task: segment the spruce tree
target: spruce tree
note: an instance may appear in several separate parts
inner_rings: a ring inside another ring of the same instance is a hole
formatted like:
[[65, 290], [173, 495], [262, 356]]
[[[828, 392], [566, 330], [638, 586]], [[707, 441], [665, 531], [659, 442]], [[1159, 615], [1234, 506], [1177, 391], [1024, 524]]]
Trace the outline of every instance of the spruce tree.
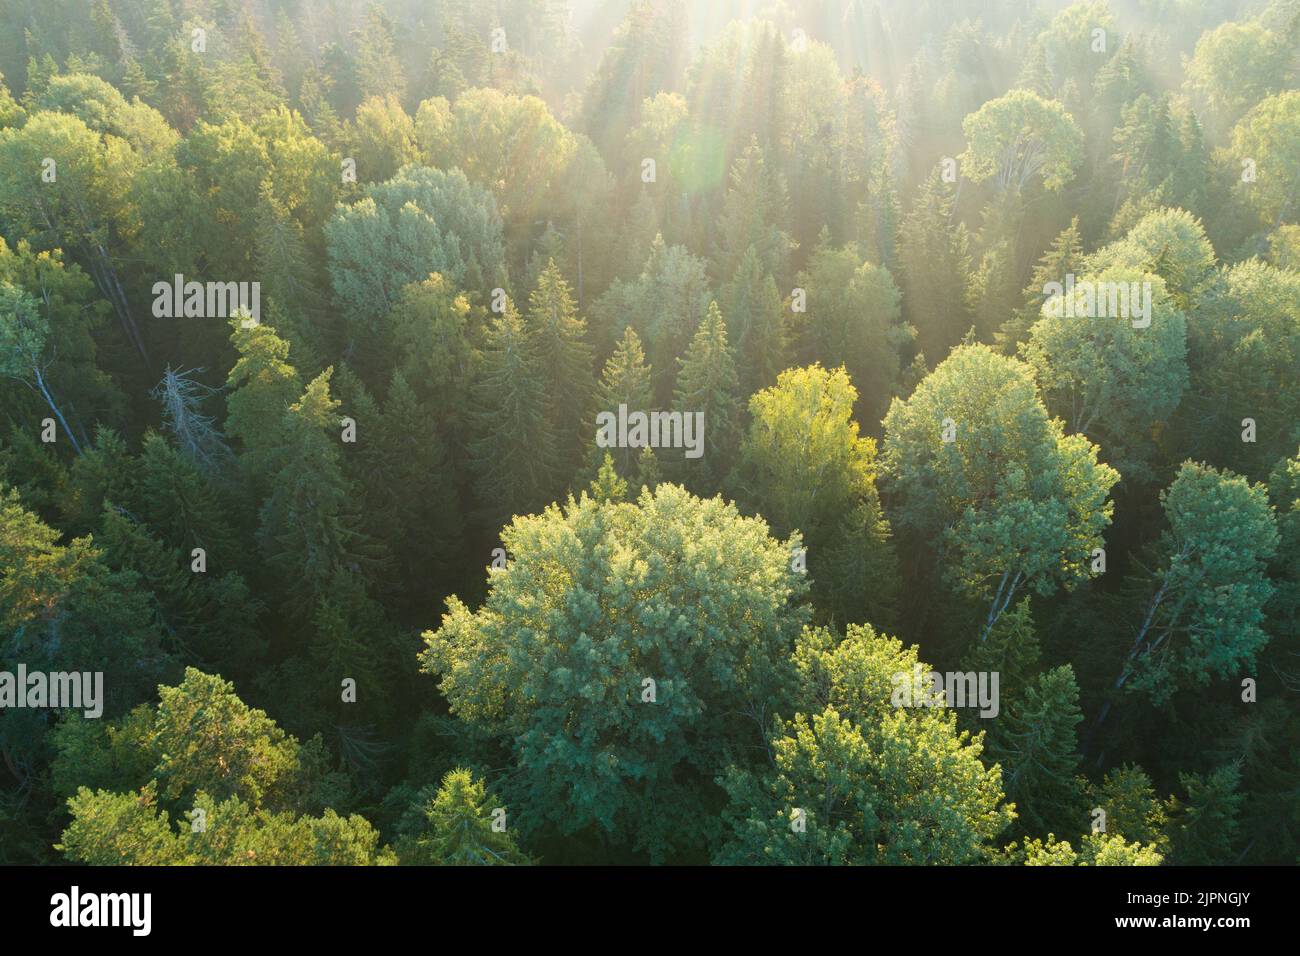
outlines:
[[195, 573], [190, 553], [164, 544], [149, 528], [112, 503], [106, 503], [96, 541], [104, 548], [105, 557], [114, 567], [138, 573], [142, 587], [153, 593], [158, 625], [186, 663], [210, 667], [231, 675], [246, 674], [266, 648], [258, 630], [258, 618], [265, 607], [251, 592], [239, 571], [214, 567], [203, 573]]
[[150, 430], [144, 437], [135, 472], [138, 496], [134, 502], [121, 502], [135, 509], [169, 546], [182, 549], [188, 555], [193, 548], [203, 548], [211, 565], [222, 568], [223, 573], [236, 567], [240, 549], [224, 495], [186, 458], [160, 435]]
[[426, 607], [429, 588], [440, 575], [456, 567], [462, 541], [463, 511], [452, 462], [432, 408], [420, 401], [403, 375], [395, 370], [381, 413], [369, 399], [370, 409], [364, 413], [358, 407], [357, 418], [362, 434], [358, 439], [357, 474], [366, 476], [357, 483], [363, 490], [367, 526], [374, 538], [386, 542], [392, 553], [405, 601], [413, 607]]
[[472, 390], [473, 408], [469, 446], [470, 466], [476, 476], [475, 489], [484, 521], [495, 530], [514, 515], [534, 513], [553, 500], [557, 484], [557, 451], [555, 431], [546, 417], [545, 403], [547, 370], [540, 366], [534, 343], [513, 304], [507, 300], [505, 311], [488, 327], [479, 376]]
[[[653, 408], [652, 369], [646, 364], [640, 338], [630, 325], [625, 328], [621, 338], [613, 353], [606, 363], [596, 391], [593, 407], [595, 413], [609, 412], [617, 416], [620, 405], [625, 405], [629, 412], [640, 410], [648, 412]], [[616, 472], [634, 482], [637, 475], [637, 450], [630, 448], [611, 449]], [[590, 470], [594, 473], [605, 453], [595, 445], [596, 426], [593, 420], [587, 433], [592, 436], [589, 457]]]
[[262, 323], [245, 329], [239, 317], [231, 320], [232, 330], [231, 340], [239, 356], [227, 377], [226, 432], [240, 443], [241, 463], [251, 478], [260, 483], [266, 480], [276, 464], [274, 454], [281, 441], [279, 433], [288, 407], [302, 392], [303, 386], [298, 372], [288, 361], [290, 344], [271, 327]]
[[673, 405], [684, 417], [699, 412], [703, 413], [702, 453], [699, 459], [689, 459], [677, 451], [672, 456], [687, 486], [697, 494], [708, 495], [716, 492], [730, 468], [739, 439], [740, 425], [739, 421], [740, 407], [738, 381], [732, 351], [727, 341], [727, 330], [717, 303], [712, 302], [705, 320], [696, 332], [686, 357], [678, 360], [680, 367]]
[[1078, 705], [1078, 688], [1071, 665], [1067, 664], [1046, 672], [1003, 704], [1005, 711], [992, 720], [986, 742], [989, 759], [1002, 763], [1004, 787], [1008, 800], [1015, 802], [1019, 812], [1018, 831], [1035, 836], [1068, 832], [1081, 819], [1082, 799], [1074, 778], [1079, 762], [1076, 729], [1083, 717]]
[[598, 502], [617, 502], [626, 500], [628, 492], [628, 483], [620, 477], [614, 468], [612, 455], [606, 452], [596, 478], [590, 483], [589, 490], [591, 496]]
[[578, 317], [569, 287], [554, 261], [550, 259], [530, 297], [526, 328], [531, 347], [539, 368], [544, 370], [543, 391], [544, 411], [548, 425], [557, 442], [556, 462], [562, 474], [568, 474], [581, 460], [584, 424], [595, 385], [591, 350], [586, 340], [586, 322]]
[[372, 570], [373, 553], [357, 522], [355, 489], [345, 479], [340, 458], [338, 402], [329, 394], [332, 366], [311, 382], [298, 400], [281, 416], [280, 443], [274, 456], [280, 464], [271, 483], [271, 494], [262, 504], [257, 540], [265, 560], [284, 588], [288, 608], [299, 613], [312, 611], [323, 597], [329, 596], [340, 577]]
[[993, 341], [996, 332], [1019, 304], [1021, 279], [1018, 270], [1018, 241], [1023, 215], [1019, 194], [1009, 191], [996, 197], [985, 206], [974, 246], [979, 249], [978, 260], [968, 277], [966, 294], [973, 325], [982, 341]]
[[972, 320], [966, 306], [965, 289], [971, 266], [967, 229], [963, 222], [954, 219], [954, 191], [943, 183], [937, 168], [922, 186], [900, 228], [900, 258], [904, 316], [907, 322], [917, 330], [917, 347], [933, 363], [939, 363], [968, 330]]
[[526, 865], [531, 861], [517, 848], [510, 831], [495, 828], [496, 800], [470, 770], [458, 768], [446, 774], [434, 798], [425, 807], [428, 828], [423, 835], [398, 848], [404, 862], [441, 866], [479, 866]]
[[753, 247], [757, 252], [762, 269], [769, 274], [788, 277], [790, 254], [795, 244], [788, 234], [788, 213], [785, 182], [768, 164], [756, 137], [752, 137], [750, 142], [731, 168], [730, 183], [717, 224], [718, 236], [714, 258], [719, 276], [731, 276], [737, 271], [748, 250]]
[[1238, 829], [1238, 817], [1244, 798], [1238, 791], [1242, 774], [1235, 764], [1227, 764], [1208, 774], [1180, 773], [1179, 779], [1187, 794], [1186, 804], [1176, 803], [1174, 821], [1171, 831], [1171, 861], [1177, 865], [1201, 866], [1230, 865], [1235, 862], [1233, 849]]
[[1066, 275], [1083, 271], [1083, 251], [1079, 228], [1078, 216], [1071, 219], [1071, 224], [1057, 236], [1035, 266], [1031, 279], [1023, 291], [1025, 305], [1005, 321], [994, 337], [999, 348], [1007, 354], [1014, 355], [1018, 344], [1027, 338], [1029, 329], [1040, 317], [1043, 303], [1047, 300], [1046, 283], [1053, 282], [1064, 284]]
[[773, 385], [777, 377], [789, 364], [789, 353], [784, 320], [784, 307], [774, 279], [771, 275], [763, 273], [756, 248], [750, 247], [723, 293], [722, 306], [735, 342], [741, 395], [746, 398], [761, 389]]

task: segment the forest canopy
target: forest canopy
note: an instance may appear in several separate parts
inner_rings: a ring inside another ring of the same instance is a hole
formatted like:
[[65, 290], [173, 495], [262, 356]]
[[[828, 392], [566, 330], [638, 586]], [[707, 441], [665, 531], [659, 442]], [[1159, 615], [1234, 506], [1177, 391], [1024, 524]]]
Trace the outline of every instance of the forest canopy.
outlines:
[[0, 7], [0, 863], [286, 865], [775, 864], [1215, 865], [1300, 863], [1300, 0], [615, 0], [188, 0], [52, 0]]

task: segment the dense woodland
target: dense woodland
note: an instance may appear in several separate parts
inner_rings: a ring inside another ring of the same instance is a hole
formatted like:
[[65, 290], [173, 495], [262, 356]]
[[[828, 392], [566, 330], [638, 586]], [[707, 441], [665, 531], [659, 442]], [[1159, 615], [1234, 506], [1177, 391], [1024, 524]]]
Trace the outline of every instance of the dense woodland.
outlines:
[[[0, 670], [103, 672], [104, 715], [12, 707], [0, 711], [0, 863], [1264, 864], [1300, 860], [1300, 3], [1295, 0], [732, 0], [385, 0], [3, 0], [0, 30]], [[704, 413], [704, 451], [598, 446], [596, 415], [619, 407]], [[1000, 713], [893, 704], [894, 675], [924, 669], [1000, 673]], [[1045, 286], [1069, 277], [1150, 285], [1150, 322], [1053, 315]], [[154, 284], [258, 281], [260, 317], [158, 316]]]

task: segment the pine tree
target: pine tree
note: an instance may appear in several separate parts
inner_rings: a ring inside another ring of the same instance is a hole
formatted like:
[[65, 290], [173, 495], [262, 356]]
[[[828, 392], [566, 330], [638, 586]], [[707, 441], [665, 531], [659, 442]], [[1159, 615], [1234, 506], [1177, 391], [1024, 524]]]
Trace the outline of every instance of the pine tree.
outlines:
[[[526, 806], [509, 819], [520, 831], [577, 834], [592, 826], [607, 835], [612, 847], [645, 852], [654, 860], [698, 858], [719, 823], [713, 814], [699, 814], [701, 790], [681, 776], [691, 766], [701, 782], [711, 781], [736, 761], [763, 761], [754, 723], [739, 716], [781, 698], [791, 646], [808, 613], [801, 601], [807, 580], [790, 569], [788, 544], [771, 537], [762, 519], [745, 517], [721, 498], [702, 500], [669, 482], [631, 503], [598, 502], [588, 495], [511, 523], [500, 540], [512, 559], [488, 578], [488, 594], [476, 612], [452, 598], [438, 630], [425, 632], [424, 670], [439, 677], [441, 690], [459, 719], [499, 743], [507, 800], [526, 794]], [[657, 703], [647, 702], [643, 677], [660, 672]]]
[[[899, 675], [928, 670], [916, 650], [867, 626], [851, 625], [843, 636], [826, 628], [805, 628], [795, 643], [794, 655], [800, 679], [799, 703], [792, 720], [776, 719], [768, 733], [766, 752], [754, 770], [733, 764], [720, 782], [731, 797], [723, 815], [727, 838], [713, 849], [714, 864], [891, 865], [935, 865], [973, 863], [986, 859], [991, 843], [1010, 823], [1015, 813], [1003, 801], [1001, 767], [982, 758], [983, 741], [959, 729], [953, 712], [943, 707], [895, 707], [890, 690]], [[792, 826], [795, 808], [802, 810], [803, 828]]]

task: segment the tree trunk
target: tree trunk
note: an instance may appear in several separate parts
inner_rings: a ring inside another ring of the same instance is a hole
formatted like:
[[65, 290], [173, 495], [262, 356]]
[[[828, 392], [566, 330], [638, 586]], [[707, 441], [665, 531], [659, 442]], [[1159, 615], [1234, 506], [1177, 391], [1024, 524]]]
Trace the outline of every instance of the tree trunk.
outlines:
[[126, 296], [111, 260], [103, 246], [97, 243], [91, 253], [94, 266], [91, 271], [101, 292], [112, 304], [120, 325], [130, 342], [147, 366], [150, 361], [137, 325], [131, 314]]
[[78, 457], [82, 456], [82, 450], [73, 431], [69, 426], [62, 413], [49, 391], [46, 385], [41, 372], [38, 368], [34, 370], [38, 388], [57, 418], [74, 449]]

